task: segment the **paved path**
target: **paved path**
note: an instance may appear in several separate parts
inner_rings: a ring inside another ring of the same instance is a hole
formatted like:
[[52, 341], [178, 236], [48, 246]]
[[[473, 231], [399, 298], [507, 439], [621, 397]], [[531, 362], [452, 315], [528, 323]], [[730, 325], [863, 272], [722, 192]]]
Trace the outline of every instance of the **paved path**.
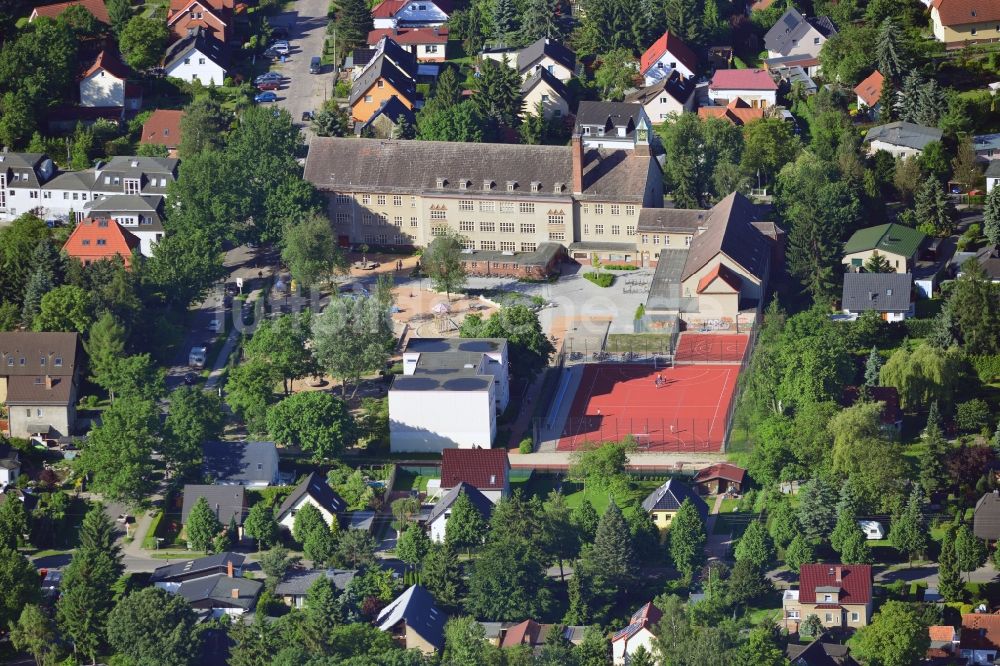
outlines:
[[718, 514], [720, 513], [724, 497], [723, 495], [717, 495], [716, 497], [705, 525], [707, 535], [706, 552], [710, 560], [715, 559], [725, 559], [728, 554], [731, 542], [731, 534], [715, 534], [714, 529]]
[[304, 111], [319, 111], [325, 99], [332, 96], [335, 82], [333, 68], [327, 65], [320, 74], [310, 74], [309, 69], [311, 57], [322, 56], [328, 20], [327, 15], [329, 0], [296, 0], [293, 11], [281, 14], [270, 19], [273, 26], [281, 26], [288, 29], [291, 52], [284, 62], [277, 61], [271, 68], [286, 77], [277, 93], [279, 97], [277, 105], [288, 110], [294, 123], [303, 128], [307, 141], [311, 135], [308, 122], [302, 122], [301, 117]]

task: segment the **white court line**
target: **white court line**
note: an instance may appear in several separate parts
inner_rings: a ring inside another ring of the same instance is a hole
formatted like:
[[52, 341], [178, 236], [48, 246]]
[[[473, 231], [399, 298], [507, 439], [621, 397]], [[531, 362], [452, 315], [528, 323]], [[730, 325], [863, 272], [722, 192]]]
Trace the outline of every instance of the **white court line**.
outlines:
[[[710, 437], [713, 430], [714, 430], [714, 426], [717, 419], [719, 409], [721, 406], [721, 398], [716, 404], [716, 409], [714, 414], [712, 420], [709, 431], [709, 435]], [[732, 370], [726, 370], [726, 380], [723, 386], [728, 387], [729, 380]], [[730, 400], [733, 398], [730, 396]]]

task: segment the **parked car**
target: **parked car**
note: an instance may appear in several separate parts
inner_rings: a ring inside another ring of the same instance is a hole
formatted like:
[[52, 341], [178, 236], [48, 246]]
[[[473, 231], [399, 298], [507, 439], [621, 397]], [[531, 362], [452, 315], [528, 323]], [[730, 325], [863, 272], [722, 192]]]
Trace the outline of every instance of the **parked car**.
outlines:
[[311, 58], [309, 70], [311, 74], [317, 74], [321, 73], [322, 69], [322, 61], [319, 56], [315, 56]]
[[314, 119], [315, 115], [313, 111], [303, 111], [301, 118], [302, 122], [310, 122]]
[[208, 326], [208, 330], [214, 333], [218, 333], [222, 327], [222, 323], [219, 319], [214, 319], [209, 322]]
[[278, 96], [275, 92], [271, 91], [267, 91], [259, 94], [254, 97], [254, 103], [266, 103], [273, 102], [277, 101]]
[[256, 84], [256, 88], [261, 91], [276, 90], [280, 89], [280, 81], [268, 80]]
[[206, 362], [207, 352], [207, 348], [203, 346], [198, 347], [192, 347], [192, 348], [189, 354], [189, 364], [190, 366], [198, 369], [203, 368]]
[[258, 76], [254, 80], [254, 84], [259, 84], [268, 81], [280, 81], [284, 78], [280, 73], [271, 71], [270, 71]]
[[287, 55], [290, 51], [290, 45], [286, 42], [278, 41], [271, 44], [267, 49], [267, 51], [271, 51], [277, 53], [281, 55]]

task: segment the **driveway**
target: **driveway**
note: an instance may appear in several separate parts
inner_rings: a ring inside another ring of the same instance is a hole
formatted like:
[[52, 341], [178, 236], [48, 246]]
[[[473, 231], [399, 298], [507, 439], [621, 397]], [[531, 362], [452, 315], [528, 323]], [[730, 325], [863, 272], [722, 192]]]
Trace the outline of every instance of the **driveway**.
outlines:
[[310, 74], [309, 69], [311, 57], [322, 56], [327, 24], [328, 0], [297, 0], [293, 11], [277, 15], [270, 20], [273, 27], [282, 27], [288, 30], [290, 53], [283, 62], [277, 60], [270, 68], [286, 76], [278, 93], [277, 105], [288, 110], [294, 123], [306, 130], [306, 138], [309, 139], [308, 123], [301, 122], [302, 112], [307, 111], [318, 111], [325, 99], [332, 97], [335, 79], [332, 66], [325, 66], [320, 74]]

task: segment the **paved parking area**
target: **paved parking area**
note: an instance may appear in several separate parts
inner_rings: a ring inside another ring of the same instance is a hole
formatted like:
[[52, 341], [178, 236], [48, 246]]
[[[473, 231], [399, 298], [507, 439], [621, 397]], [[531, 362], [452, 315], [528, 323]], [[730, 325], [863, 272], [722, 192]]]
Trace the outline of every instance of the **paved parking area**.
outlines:
[[271, 19], [272, 26], [287, 28], [290, 53], [284, 62], [276, 61], [270, 68], [286, 76], [278, 93], [277, 105], [288, 110], [294, 123], [305, 129], [307, 140], [310, 135], [308, 124], [301, 121], [302, 113], [306, 111], [317, 111], [325, 100], [333, 95], [334, 77], [333, 68], [327, 65], [320, 74], [310, 74], [309, 67], [312, 56], [322, 56], [327, 24], [328, 0], [297, 0], [292, 11], [280, 14]]

